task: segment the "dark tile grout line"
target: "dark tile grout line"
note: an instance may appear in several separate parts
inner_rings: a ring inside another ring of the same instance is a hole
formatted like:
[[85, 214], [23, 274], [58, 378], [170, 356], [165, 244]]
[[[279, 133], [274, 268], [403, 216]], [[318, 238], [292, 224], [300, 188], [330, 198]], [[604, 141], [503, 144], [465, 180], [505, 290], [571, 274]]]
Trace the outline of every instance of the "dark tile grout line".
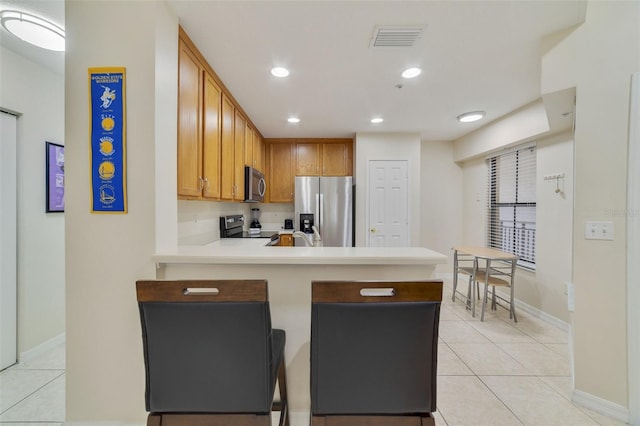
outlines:
[[[35, 369], [27, 371], [61, 371], [61, 373], [45, 383], [6, 409], [0, 412], [0, 416], [6, 413], [21, 403], [37, 393], [53, 382], [66, 374], [66, 370], [54, 369], [44, 369], [42, 370]], [[12, 421], [6, 421], [0, 420], [0, 423], [61, 423], [57, 421], [47, 421], [43, 422], [37, 421], [18, 421], [20, 422]], [[20, 371], [24, 371], [24, 369], [14, 369]]]

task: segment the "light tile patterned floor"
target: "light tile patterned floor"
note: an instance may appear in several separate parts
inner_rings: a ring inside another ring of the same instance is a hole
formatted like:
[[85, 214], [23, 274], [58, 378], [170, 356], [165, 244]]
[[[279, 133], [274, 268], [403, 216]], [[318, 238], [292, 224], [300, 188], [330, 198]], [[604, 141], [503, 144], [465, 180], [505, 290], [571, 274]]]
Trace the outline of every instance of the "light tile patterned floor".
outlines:
[[[438, 368], [438, 385], [436, 422], [438, 426], [473, 426], [520, 425], [561, 426], [572, 425], [585, 426], [594, 425], [613, 426], [625, 424], [571, 403], [571, 390], [570, 363], [567, 333], [522, 311], [518, 312], [518, 324], [511, 321], [506, 310], [499, 308], [497, 312], [488, 311], [484, 322], [479, 322], [479, 314], [474, 319], [461, 301], [451, 302], [451, 281], [445, 278], [445, 289], [441, 311]], [[0, 373], [0, 426], [62, 426], [64, 421], [64, 388], [65, 372], [64, 345], [29, 363], [12, 367]]]
[[65, 349], [63, 345], [31, 361], [11, 367], [0, 373], [0, 426], [61, 426], [65, 419]]
[[484, 323], [479, 320], [481, 304], [478, 300], [475, 319], [460, 299], [451, 301], [452, 290], [451, 279], [445, 279], [445, 287], [441, 309], [438, 369], [438, 385], [436, 422], [438, 426], [526, 425], [555, 426], [623, 425], [623, 423], [598, 414], [571, 402], [571, 369], [568, 340], [568, 334], [555, 326], [517, 309], [518, 322], [509, 319], [508, 311], [499, 307], [497, 311], [486, 310]]

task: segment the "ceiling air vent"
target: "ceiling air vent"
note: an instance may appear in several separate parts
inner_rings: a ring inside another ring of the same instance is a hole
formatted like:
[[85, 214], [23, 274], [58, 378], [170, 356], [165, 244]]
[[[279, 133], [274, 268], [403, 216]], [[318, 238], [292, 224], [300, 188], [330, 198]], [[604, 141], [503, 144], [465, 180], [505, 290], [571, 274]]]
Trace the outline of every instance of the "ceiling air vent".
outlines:
[[388, 47], [413, 47], [416, 41], [420, 39], [425, 26], [376, 26], [374, 31], [370, 46], [371, 48]]

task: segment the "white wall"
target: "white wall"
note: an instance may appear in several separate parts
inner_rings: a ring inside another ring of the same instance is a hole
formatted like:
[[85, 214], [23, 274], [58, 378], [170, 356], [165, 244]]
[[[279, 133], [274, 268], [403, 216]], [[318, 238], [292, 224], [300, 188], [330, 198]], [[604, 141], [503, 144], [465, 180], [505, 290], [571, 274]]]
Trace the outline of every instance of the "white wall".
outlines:
[[422, 197], [420, 171], [421, 151], [421, 144], [419, 135], [415, 133], [356, 133], [354, 151], [355, 170], [354, 183], [356, 187], [356, 246], [366, 246], [367, 231], [366, 222], [366, 199], [368, 191], [368, 179], [369, 161], [376, 160], [408, 160], [409, 184], [408, 192], [409, 196], [409, 228], [410, 246], [421, 246], [420, 197]]
[[421, 206], [421, 245], [434, 250], [450, 257], [450, 265], [437, 265], [437, 272], [446, 272], [451, 273], [452, 255], [451, 248], [462, 241], [463, 194], [460, 190], [463, 186], [463, 175], [462, 168], [454, 162], [453, 156], [454, 150], [451, 141], [423, 141], [421, 145], [421, 192], [420, 196]]
[[[144, 422], [144, 368], [139, 315], [136, 302], [135, 280], [156, 278], [156, 269], [152, 257], [156, 250], [157, 224], [173, 220], [167, 241], [177, 238], [177, 205], [174, 180], [166, 179], [167, 188], [157, 188], [157, 173], [163, 172], [158, 150], [173, 154], [168, 161], [175, 162], [175, 116], [167, 118], [176, 106], [158, 107], [158, 102], [175, 102], [175, 96], [156, 93], [158, 81], [174, 81], [162, 89], [176, 94], [177, 79], [166, 76], [177, 69], [176, 41], [178, 37], [178, 21], [163, 2], [66, 1], [66, 23], [67, 35], [65, 121], [67, 188], [66, 236], [67, 322], [66, 419], [68, 423], [85, 424], [92, 421]], [[128, 214], [91, 214], [88, 145], [88, 68], [97, 66], [126, 66], [127, 156]], [[166, 198], [156, 194], [162, 189], [171, 193]], [[103, 32], [105, 22], [114, 24]], [[158, 63], [169, 70], [157, 70]]]
[[[626, 212], [627, 159], [629, 100], [631, 74], [640, 70], [640, 51], [638, 44], [640, 37], [640, 2], [607, 2], [589, 1], [586, 23], [550, 44], [543, 58], [542, 86], [561, 89], [563, 85], [576, 84], [575, 163], [575, 201], [573, 217], [573, 257], [575, 293], [575, 312], [573, 319], [575, 386], [574, 398], [602, 411], [606, 411], [624, 418], [628, 404], [627, 381], [627, 362], [638, 364], [639, 360], [627, 360], [626, 311], [626, 214], [611, 214], [611, 212]], [[586, 220], [603, 220], [613, 222], [615, 239], [611, 241], [584, 240], [584, 228]], [[575, 61], [571, 67], [565, 63], [569, 60]]]
[[0, 107], [20, 113], [17, 123], [18, 193], [18, 352], [24, 354], [37, 349], [41, 345], [62, 335], [65, 331], [65, 290], [64, 251], [65, 213], [45, 213], [45, 141], [65, 144], [64, 125], [64, 76], [55, 73], [5, 48], [0, 46], [0, 94]]
[[550, 130], [547, 115], [543, 101], [539, 99], [509, 114], [486, 125], [481, 128], [462, 137], [454, 142], [454, 161], [462, 162], [481, 155], [483, 156], [490, 152], [508, 147], [546, 133]]
[[484, 157], [480, 157], [469, 161], [462, 164], [463, 182], [462, 192], [463, 198], [462, 232], [463, 232], [461, 245], [484, 246], [487, 244], [487, 190], [488, 168]]
[[[565, 283], [571, 281], [573, 178], [573, 141], [571, 133], [562, 134], [537, 140], [537, 156], [536, 183], [537, 187], [536, 230], [536, 271], [532, 272], [519, 268], [517, 272], [516, 298], [554, 318], [565, 322], [569, 321]], [[462, 244], [473, 245], [486, 245], [487, 219], [487, 169], [485, 157], [463, 163], [463, 195]], [[561, 182], [562, 194], [555, 193], [555, 181], [545, 181], [543, 176], [558, 173], [565, 173], [565, 179]]]

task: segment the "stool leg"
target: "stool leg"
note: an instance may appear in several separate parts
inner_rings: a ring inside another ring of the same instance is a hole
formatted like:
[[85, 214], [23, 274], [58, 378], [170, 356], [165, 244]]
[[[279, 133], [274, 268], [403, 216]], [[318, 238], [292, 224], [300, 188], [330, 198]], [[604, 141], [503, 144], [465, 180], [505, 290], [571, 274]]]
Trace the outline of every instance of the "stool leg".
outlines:
[[454, 273], [453, 278], [453, 286], [452, 301], [455, 302], [456, 293], [457, 289], [458, 275], [458, 258], [457, 251], [458, 250], [454, 251], [454, 264], [453, 269]]
[[510, 320], [512, 316], [515, 323], [516, 322], [517, 324], [517, 319], [515, 309], [514, 299], [514, 295], [513, 282], [511, 286], [510, 299]]
[[515, 300], [514, 293], [514, 285], [516, 268], [517, 260], [513, 260], [512, 263], [511, 277], [510, 290], [510, 319], [512, 314], [513, 316], [514, 322], [517, 322], [517, 319], [515, 309], [514, 298]]
[[487, 302], [488, 292], [488, 285], [486, 284], [485, 283], [484, 294], [482, 305], [481, 321], [484, 321], [485, 307]]
[[477, 283], [474, 276], [470, 276], [469, 281], [469, 288], [471, 304], [472, 317], [475, 317], [476, 301], [476, 294], [473, 288], [473, 284], [474, 282], [477, 286]]
[[497, 310], [496, 301], [496, 293], [495, 286], [492, 286], [492, 310]]

